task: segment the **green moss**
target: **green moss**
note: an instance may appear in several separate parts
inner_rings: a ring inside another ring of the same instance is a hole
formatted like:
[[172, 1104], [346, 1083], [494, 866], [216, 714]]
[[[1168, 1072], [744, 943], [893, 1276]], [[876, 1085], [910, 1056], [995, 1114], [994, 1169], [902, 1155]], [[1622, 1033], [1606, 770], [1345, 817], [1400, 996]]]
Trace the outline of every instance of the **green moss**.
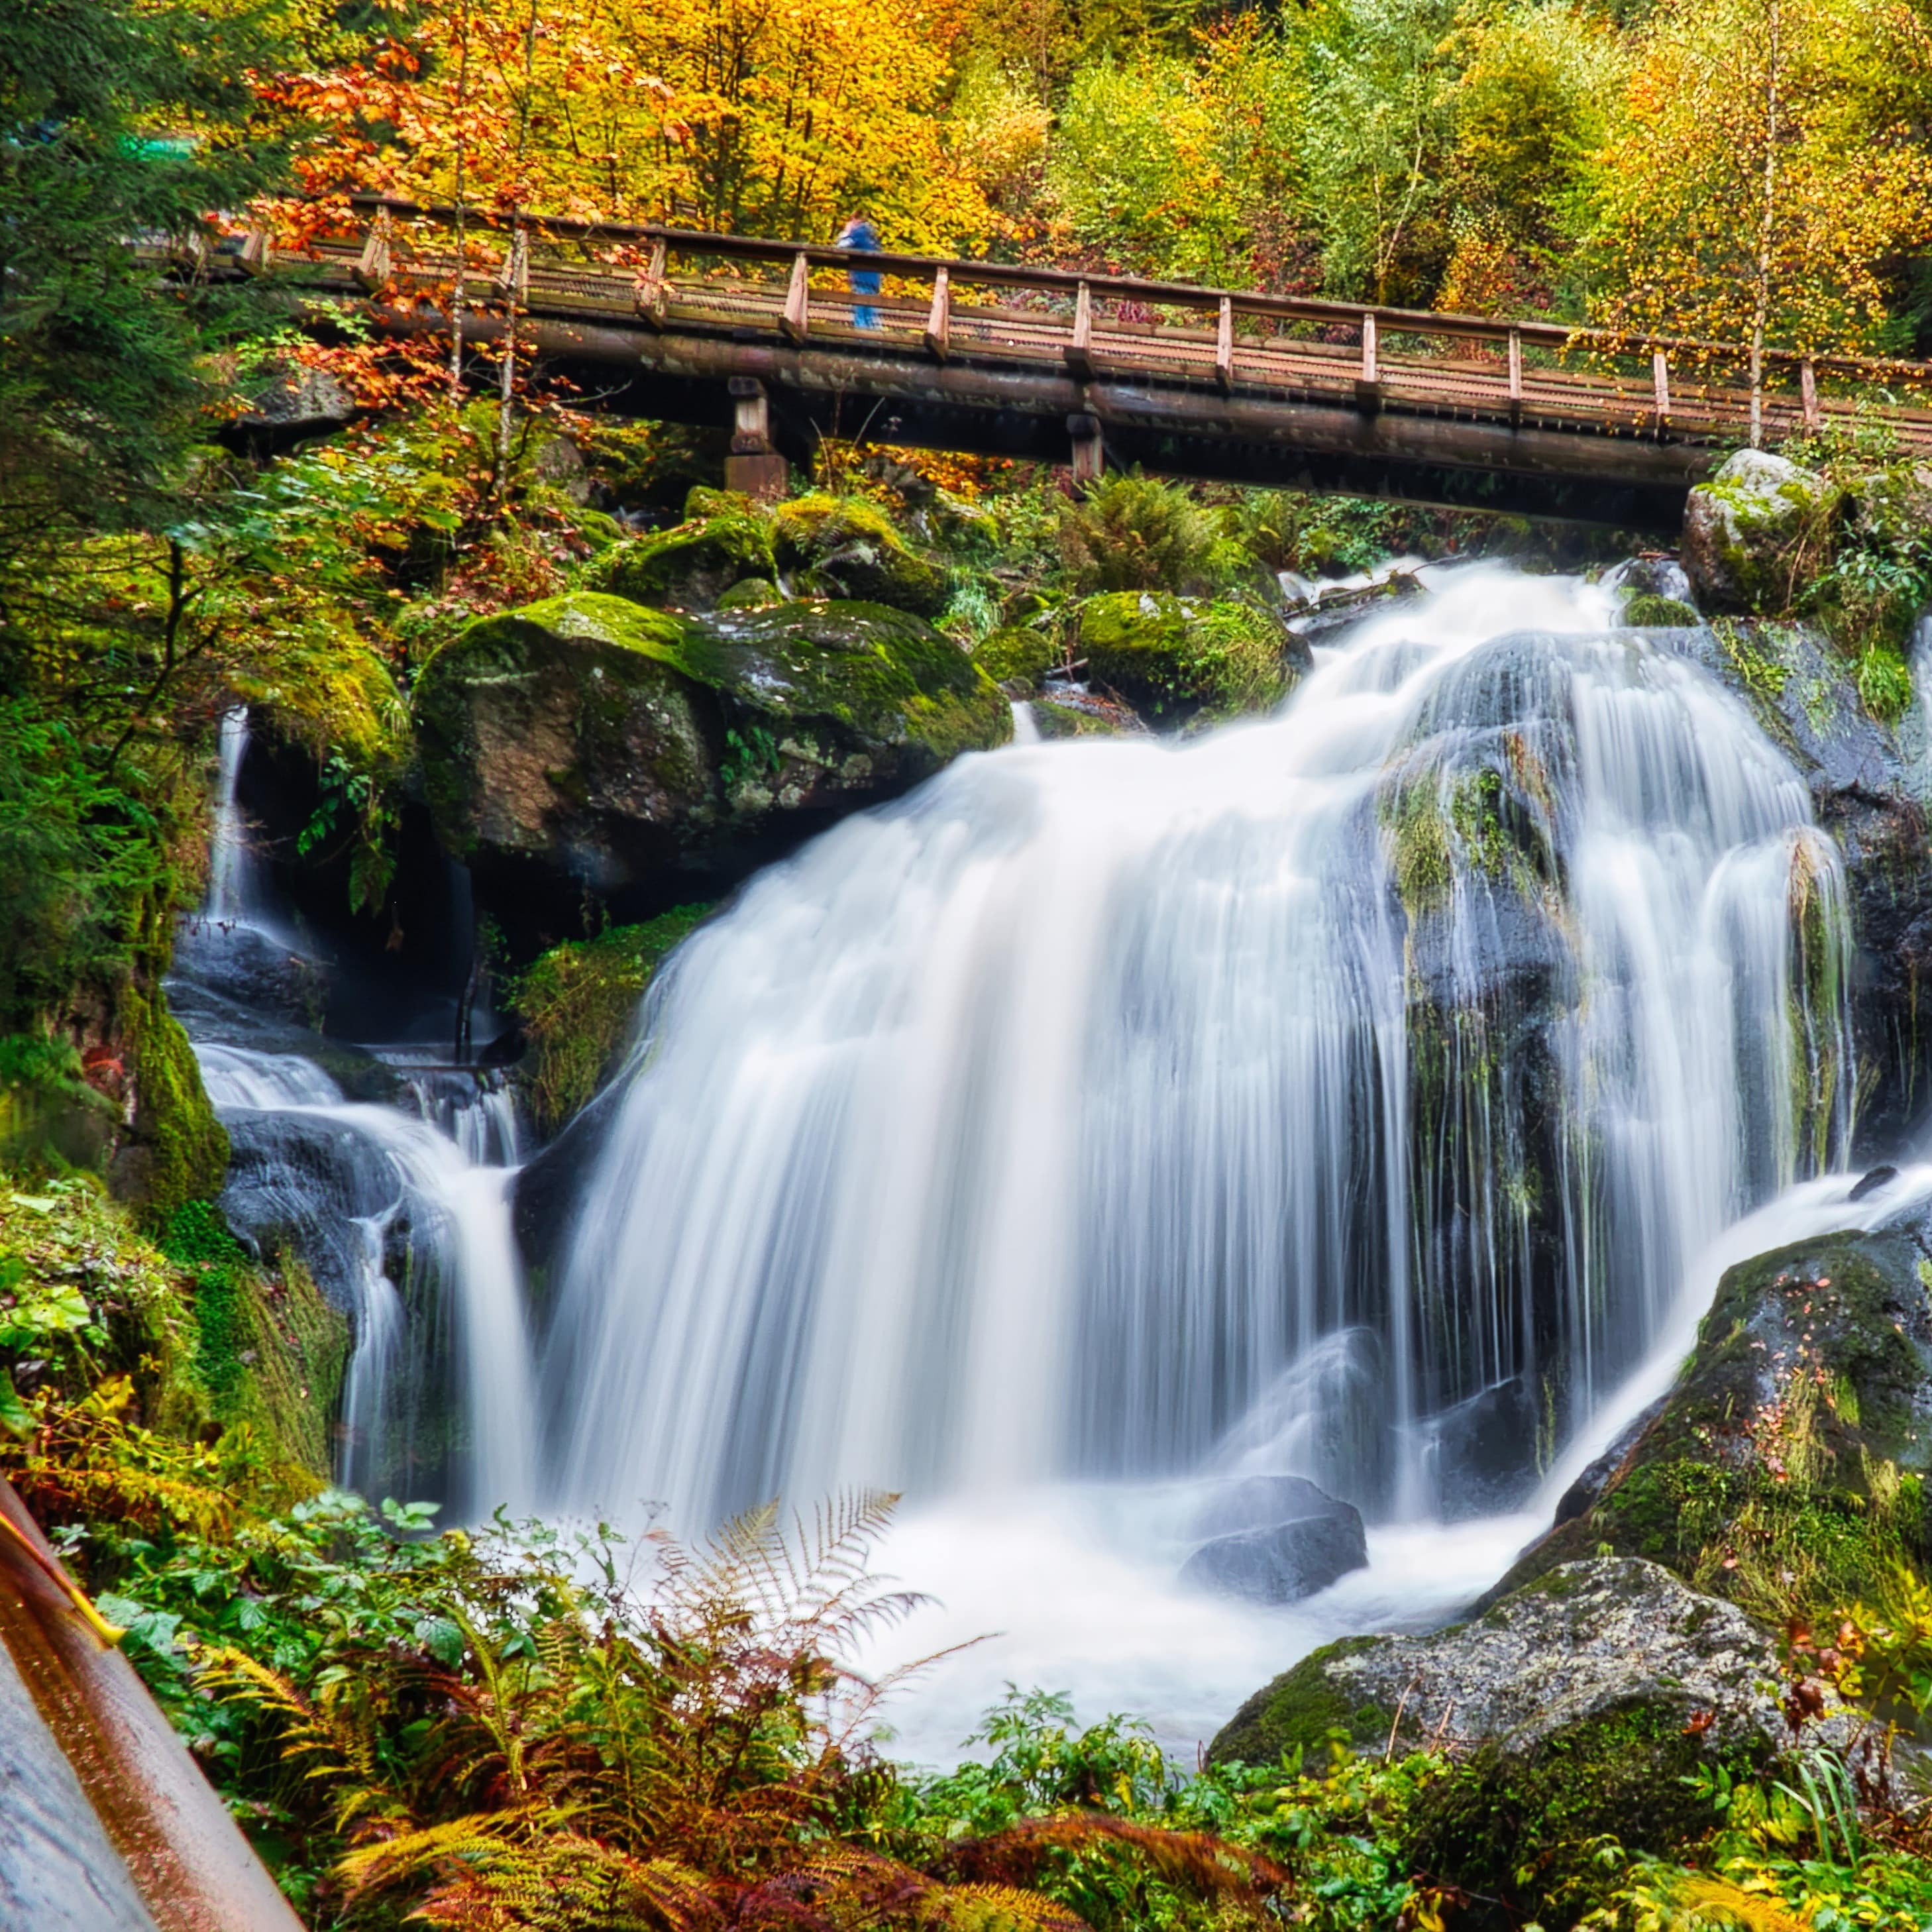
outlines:
[[1695, 608], [1683, 601], [1651, 592], [1639, 592], [1630, 597], [1622, 608], [1621, 621], [1636, 628], [1679, 628], [1698, 626], [1703, 621]]
[[1915, 1247], [1900, 1234], [1826, 1237], [1742, 1263], [1725, 1274], [1685, 1375], [1624, 1472], [1589, 1510], [1536, 1546], [1498, 1586], [1498, 1594], [1556, 1564], [1600, 1549], [1648, 1558], [1774, 1624], [1794, 1613], [1825, 1618], [1880, 1595], [1900, 1567], [1922, 1567], [1932, 1556], [1924, 1483], [1932, 1453], [1922, 1425], [1925, 1372], [1911, 1334], [1923, 1329], [1928, 1306]]
[[614, 546], [602, 560], [596, 577], [601, 589], [646, 604], [668, 603], [680, 608], [706, 608], [745, 580], [770, 580], [776, 568], [772, 524], [748, 504], [740, 508], [727, 500], [674, 528]]
[[1213, 1763], [1271, 1764], [1293, 1750], [1313, 1753], [1338, 1732], [1357, 1745], [1387, 1742], [1392, 1715], [1372, 1701], [1357, 1703], [1337, 1690], [1325, 1666], [1331, 1662], [1373, 1648], [1382, 1639], [1363, 1636], [1347, 1638], [1321, 1647], [1255, 1694], [1214, 1738], [1209, 1755]]
[[[1510, 1754], [1496, 1742], [1486, 1744], [1423, 1792], [1412, 1814], [1406, 1850], [1417, 1866], [1461, 1887], [1504, 1902], [1511, 1916], [1540, 1916], [1555, 1909], [1568, 1924], [1582, 1894], [1605, 1880], [1592, 1856], [1606, 1838], [1629, 1850], [1668, 1854], [1696, 1840], [1715, 1821], [1708, 1807], [1693, 1801], [1686, 1779], [1712, 1762], [1697, 1736], [1686, 1736], [1682, 1710], [1664, 1706], [1636, 1705], [1597, 1714], [1556, 1732], [1528, 1753]], [[1771, 1756], [1767, 1749], [1735, 1751], [1725, 1762], [1735, 1776], [1760, 1771]]]
[[1155, 717], [1177, 720], [1225, 718], [1279, 703], [1292, 683], [1285, 656], [1285, 638], [1271, 616], [1250, 604], [1234, 601], [1212, 602], [1150, 591], [1107, 593], [1089, 598], [1079, 607], [1078, 655], [1086, 660], [1089, 679]]
[[945, 608], [952, 591], [951, 573], [937, 561], [913, 549], [880, 506], [863, 498], [838, 496], [820, 491], [778, 506], [772, 514], [774, 548], [779, 566], [791, 574], [794, 589], [803, 595], [873, 602], [923, 616], [935, 616]]
[[974, 660], [997, 683], [1018, 682], [1036, 689], [1044, 680], [1048, 670], [1060, 655], [1050, 638], [1040, 632], [1026, 626], [1013, 626], [995, 630], [978, 644], [973, 653]]
[[709, 905], [697, 904], [677, 908], [643, 924], [611, 928], [592, 940], [565, 943], [545, 952], [514, 982], [510, 1000], [522, 1023], [527, 1046], [518, 1079], [541, 1132], [552, 1132], [592, 1097], [609, 1076], [628, 1036], [640, 1000], [663, 958], [709, 914]]
[[742, 580], [723, 592], [716, 600], [716, 608], [722, 610], [764, 608], [786, 601], [776, 584], [766, 578], [754, 577]]
[[733, 706], [784, 742], [804, 742], [781, 730], [778, 720], [800, 727], [821, 718], [886, 746], [914, 746], [926, 752], [932, 770], [963, 751], [988, 748], [1011, 736], [1011, 708], [982, 669], [950, 640], [919, 619], [875, 604], [812, 601], [759, 611], [720, 613], [692, 632], [680, 660], [688, 674], [726, 695]]
[[130, 992], [124, 1000], [123, 1018], [137, 1098], [135, 1127], [140, 1141], [140, 1177], [136, 1192], [150, 1214], [164, 1217], [187, 1202], [219, 1192], [230, 1156], [228, 1137], [208, 1100], [186, 1034], [168, 1011], [164, 994], [158, 986], [150, 992]]

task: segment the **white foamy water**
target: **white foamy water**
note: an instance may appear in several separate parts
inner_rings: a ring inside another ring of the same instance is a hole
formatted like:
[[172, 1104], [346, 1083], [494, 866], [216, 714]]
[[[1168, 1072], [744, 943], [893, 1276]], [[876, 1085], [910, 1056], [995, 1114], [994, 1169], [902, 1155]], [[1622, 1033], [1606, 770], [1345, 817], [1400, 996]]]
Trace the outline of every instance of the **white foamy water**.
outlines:
[[752, 885], [666, 970], [560, 1286], [545, 1382], [554, 1504], [623, 1510], [652, 1497], [698, 1524], [772, 1493], [805, 1499], [850, 1483], [901, 1487], [920, 1500], [1238, 1466], [1307, 1474], [1385, 1524], [1470, 1512], [1476, 1463], [1498, 1452], [1523, 1476], [1560, 1451], [1658, 1338], [1694, 1259], [1727, 1223], [1840, 1145], [1849, 1120], [1840, 865], [1798, 776], [1736, 701], [1694, 664], [1609, 628], [1609, 598], [1590, 586], [1488, 566], [1437, 574], [1434, 592], [1363, 624], [1274, 718], [1186, 742], [1036, 746], [962, 760], [900, 805], [844, 824]]

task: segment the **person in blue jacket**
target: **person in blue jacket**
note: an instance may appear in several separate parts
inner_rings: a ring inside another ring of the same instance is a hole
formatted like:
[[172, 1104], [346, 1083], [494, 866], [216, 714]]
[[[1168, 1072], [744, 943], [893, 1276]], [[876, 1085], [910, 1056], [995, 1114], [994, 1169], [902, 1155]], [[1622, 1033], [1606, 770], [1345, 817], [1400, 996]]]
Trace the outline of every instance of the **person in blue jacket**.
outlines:
[[[868, 218], [861, 214], [848, 220], [836, 238], [834, 245], [841, 249], [862, 252], [878, 252], [881, 245], [878, 229]], [[855, 296], [877, 296], [881, 290], [882, 278], [878, 270], [854, 268], [849, 274], [850, 287]], [[868, 302], [855, 302], [852, 312], [854, 326], [865, 329], [880, 327], [879, 310]]]

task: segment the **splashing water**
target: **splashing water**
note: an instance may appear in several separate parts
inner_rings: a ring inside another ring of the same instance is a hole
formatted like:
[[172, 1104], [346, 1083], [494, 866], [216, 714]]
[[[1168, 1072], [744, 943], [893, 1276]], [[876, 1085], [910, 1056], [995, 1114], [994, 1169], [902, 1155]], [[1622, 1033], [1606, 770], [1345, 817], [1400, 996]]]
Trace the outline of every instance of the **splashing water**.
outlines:
[[1072, 1480], [1150, 1483], [1237, 1467], [1310, 1475], [1392, 1532], [1456, 1514], [1508, 1513], [1664, 1330], [1696, 1256], [1737, 1215], [1833, 1158], [1850, 1129], [1842, 876], [1798, 776], [1734, 699], [1694, 664], [1612, 623], [1609, 598], [1587, 585], [1484, 566], [1432, 573], [1430, 594], [1363, 624], [1274, 718], [1181, 743], [1081, 742], [965, 759], [899, 805], [846, 823], [753, 885], [666, 969], [563, 1270], [544, 1372], [551, 1502], [622, 1510], [656, 1498], [696, 1526], [756, 1500], [869, 1482], [932, 1497], [1008, 1496]]

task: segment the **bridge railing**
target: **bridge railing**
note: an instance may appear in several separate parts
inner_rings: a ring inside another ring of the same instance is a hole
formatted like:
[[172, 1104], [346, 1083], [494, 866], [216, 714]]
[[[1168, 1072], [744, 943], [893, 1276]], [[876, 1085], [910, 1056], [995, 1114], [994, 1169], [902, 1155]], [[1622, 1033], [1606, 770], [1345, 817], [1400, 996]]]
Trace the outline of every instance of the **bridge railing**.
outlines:
[[[1557, 322], [1401, 309], [1070, 270], [802, 244], [644, 224], [500, 212], [358, 196], [334, 250], [352, 250], [364, 284], [452, 277], [460, 232], [475, 300], [493, 278], [533, 306], [606, 312], [620, 300], [646, 327], [692, 320], [767, 327], [798, 346], [814, 339], [906, 351], [938, 362], [986, 350], [1048, 359], [1082, 379], [1115, 371], [1214, 383], [1224, 391], [1304, 382], [1372, 410], [1427, 398], [1432, 408], [1516, 417], [1572, 406], [1612, 430], [1718, 438], [1737, 433], [1750, 360], [1745, 345], [1692, 338], [1646, 336]], [[1899, 398], [1932, 394], [1932, 366], [1900, 361], [1765, 350], [1760, 400], [1772, 433], [1818, 429], [1853, 412], [1843, 392], [1880, 387]], [[878, 295], [854, 293], [848, 279], [856, 268], [882, 278]], [[251, 236], [243, 250], [267, 261], [267, 240]]]

